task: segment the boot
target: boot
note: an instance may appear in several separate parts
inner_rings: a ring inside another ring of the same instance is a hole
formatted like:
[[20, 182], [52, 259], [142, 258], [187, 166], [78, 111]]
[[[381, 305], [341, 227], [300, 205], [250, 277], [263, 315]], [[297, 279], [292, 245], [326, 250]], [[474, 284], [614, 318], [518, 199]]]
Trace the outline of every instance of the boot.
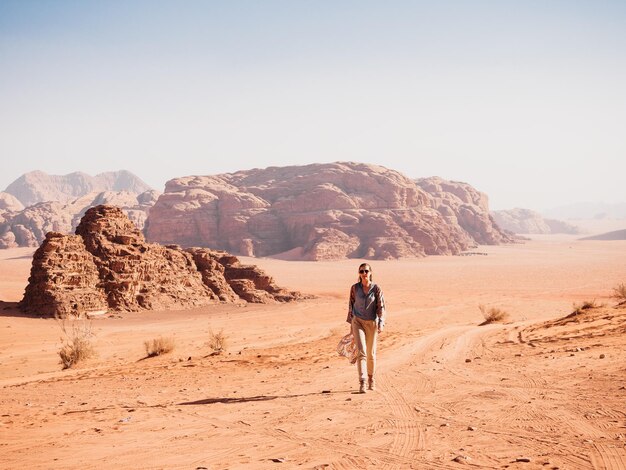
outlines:
[[366, 393], [366, 384], [364, 380], [361, 380], [360, 383], [359, 393]]
[[376, 390], [376, 386], [374, 377], [372, 376], [374, 375], [369, 375], [368, 378], [368, 389], [373, 391]]

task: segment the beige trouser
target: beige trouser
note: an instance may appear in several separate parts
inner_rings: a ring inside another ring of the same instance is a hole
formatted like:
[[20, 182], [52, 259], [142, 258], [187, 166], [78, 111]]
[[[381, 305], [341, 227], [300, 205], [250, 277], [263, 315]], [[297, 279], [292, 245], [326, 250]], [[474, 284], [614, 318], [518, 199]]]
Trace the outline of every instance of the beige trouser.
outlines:
[[[351, 325], [357, 348], [357, 365], [359, 380], [364, 382], [367, 378], [365, 373], [367, 369], [367, 376], [373, 376], [375, 372], [376, 362], [376, 352], [377, 328], [375, 320], [364, 320], [357, 317], [353, 316]], [[365, 367], [367, 363], [367, 368]]]

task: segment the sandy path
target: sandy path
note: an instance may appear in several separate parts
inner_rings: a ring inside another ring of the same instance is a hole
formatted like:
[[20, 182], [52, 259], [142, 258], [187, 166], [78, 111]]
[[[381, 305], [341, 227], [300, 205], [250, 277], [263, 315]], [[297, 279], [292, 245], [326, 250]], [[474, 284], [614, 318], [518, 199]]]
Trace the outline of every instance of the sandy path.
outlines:
[[[603, 301], [617, 281], [626, 280], [626, 243], [618, 242], [583, 243], [561, 238], [506, 247], [480, 247], [488, 256], [435, 258], [374, 263], [375, 277], [383, 287], [390, 307], [388, 328], [379, 343], [378, 391], [363, 395], [355, 394], [357, 371], [333, 351], [345, 330], [345, 294], [359, 262], [309, 263], [257, 260], [281, 285], [316, 294], [319, 298], [291, 305], [235, 307], [225, 306], [177, 312], [149, 312], [93, 321], [98, 357], [73, 370], [61, 371], [58, 364], [59, 328], [55, 321], [19, 317], [9, 308], [0, 318], [0, 468], [131, 468], [135, 469], [242, 468], [456, 468], [464, 464], [475, 468], [626, 469], [626, 379], [624, 337], [616, 325], [626, 324], [622, 311], [607, 310], [589, 323], [546, 326], [541, 323], [570, 313], [573, 302], [595, 298]], [[25, 259], [6, 255], [0, 259], [1, 287], [10, 295], [3, 300], [17, 301], [20, 274], [24, 283]], [[177, 349], [169, 355], [144, 360], [143, 341], [161, 334], [174, 335]], [[511, 323], [482, 326], [478, 303], [502, 307], [511, 313]], [[212, 357], [205, 343], [209, 329], [227, 331], [230, 343], [227, 354]]]

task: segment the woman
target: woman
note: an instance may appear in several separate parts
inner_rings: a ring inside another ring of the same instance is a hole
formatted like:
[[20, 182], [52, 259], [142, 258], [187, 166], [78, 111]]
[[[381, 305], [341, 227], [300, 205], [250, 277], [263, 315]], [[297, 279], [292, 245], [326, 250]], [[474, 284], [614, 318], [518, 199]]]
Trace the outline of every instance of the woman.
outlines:
[[378, 285], [372, 282], [372, 270], [370, 264], [364, 263], [359, 266], [359, 281], [350, 288], [348, 317], [346, 321], [350, 323], [357, 347], [357, 365], [359, 380], [359, 393], [366, 393], [366, 379], [365, 375], [366, 369], [368, 378], [367, 386], [368, 390], [375, 390], [376, 343], [378, 333], [383, 331], [385, 318], [385, 306], [382, 291]]

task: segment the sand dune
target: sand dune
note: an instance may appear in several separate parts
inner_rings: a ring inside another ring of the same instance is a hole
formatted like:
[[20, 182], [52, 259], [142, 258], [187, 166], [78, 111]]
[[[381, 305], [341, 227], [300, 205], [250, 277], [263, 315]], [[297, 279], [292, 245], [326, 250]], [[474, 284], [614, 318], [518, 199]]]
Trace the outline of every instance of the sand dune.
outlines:
[[619, 230], [592, 236], [581, 238], [584, 240], [626, 240], [626, 229], [622, 229], [624, 230]]
[[[270, 259], [247, 259], [272, 274], [279, 285], [318, 296], [295, 304], [204, 307], [196, 310], [123, 314], [92, 321], [97, 357], [63, 371], [58, 358], [61, 332], [58, 322], [21, 316], [15, 309], [28, 277], [31, 249], [6, 250], [0, 253], [0, 360], [0, 460], [2, 468], [126, 468], [130, 469], [351, 468], [430, 469], [459, 467], [529, 469], [626, 469], [626, 347], [626, 310], [609, 297], [614, 286], [626, 280], [626, 241], [589, 243], [555, 236], [518, 245], [479, 247], [487, 256], [447, 257], [373, 262], [374, 278], [383, 287], [389, 308], [388, 326], [379, 343], [378, 391], [358, 395], [355, 368], [335, 353], [335, 346], [348, 327], [344, 321], [349, 285], [355, 281], [358, 260], [335, 262], [293, 262]], [[172, 335], [177, 347], [169, 354], [145, 360], [144, 341], [161, 335]], [[483, 321], [478, 304], [501, 307], [511, 315], [507, 323], [477, 326]], [[224, 330], [230, 343], [225, 354], [213, 356], [207, 344], [209, 330]], [[574, 304], [593, 300], [605, 305], [568, 318]]]

